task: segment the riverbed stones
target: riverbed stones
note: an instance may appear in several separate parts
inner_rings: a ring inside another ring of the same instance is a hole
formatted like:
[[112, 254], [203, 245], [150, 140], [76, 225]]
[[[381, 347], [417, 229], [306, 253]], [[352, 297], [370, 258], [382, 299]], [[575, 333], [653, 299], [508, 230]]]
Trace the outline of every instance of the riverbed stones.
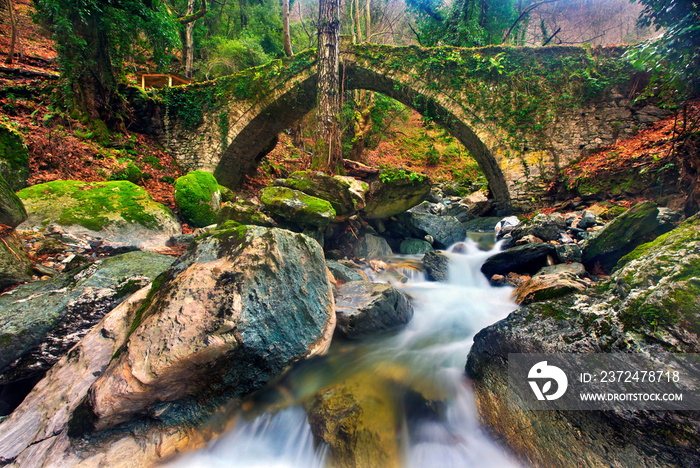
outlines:
[[308, 195], [300, 191], [283, 187], [266, 187], [261, 193], [261, 200], [267, 211], [288, 221], [301, 225], [306, 225], [320, 227], [324, 227], [331, 223], [336, 216], [336, 212], [328, 201]]
[[558, 241], [562, 233], [566, 231], [566, 222], [563, 216], [557, 213], [550, 215], [540, 213], [530, 220], [527, 220], [513, 228], [510, 234], [515, 242], [520, 239], [530, 235], [534, 236], [545, 241]]
[[239, 198], [239, 199], [228, 201], [222, 205], [218, 215], [217, 222], [222, 223], [230, 220], [240, 224], [251, 225], [256, 225], [268, 227], [274, 227], [276, 224], [274, 220], [262, 211], [263, 206], [250, 200]]
[[531, 243], [512, 248], [501, 252], [488, 258], [481, 268], [482, 273], [488, 278], [495, 274], [505, 275], [509, 272], [528, 273], [533, 273], [547, 264], [547, 257], [555, 254], [555, 247], [547, 243]]
[[399, 253], [407, 255], [421, 255], [434, 250], [431, 244], [426, 241], [421, 239], [409, 238], [402, 241], [399, 248]]
[[97, 182], [65, 181], [55, 181], [32, 186], [22, 190], [17, 194], [24, 204], [28, 213], [28, 219], [19, 227], [26, 229], [45, 231], [52, 226], [56, 226], [65, 233], [78, 236], [85, 235], [100, 238], [110, 243], [136, 246], [142, 248], [153, 248], [161, 246], [172, 236], [181, 233], [181, 227], [171, 212], [163, 205], [154, 201], [144, 189], [128, 181]]
[[156, 281], [146, 302], [133, 322], [129, 339], [101, 377], [91, 386], [89, 397], [79, 412], [90, 416], [77, 421], [81, 431], [105, 430], [147, 415], [160, 420], [171, 421], [213, 410], [225, 401], [237, 401], [281, 374], [291, 363], [324, 352], [328, 348], [335, 326], [335, 316], [332, 291], [320, 246], [307, 236], [280, 229], [238, 225], [228, 223], [195, 241], [186, 254]]
[[362, 281], [366, 279], [362, 274], [355, 270], [343, 264], [338, 261], [332, 260], [326, 260], [326, 264], [328, 268], [336, 279], [346, 283], [353, 281]]
[[204, 171], [192, 171], [185, 175], [178, 178], [174, 184], [174, 200], [184, 221], [196, 228], [200, 228], [214, 224], [217, 220], [219, 211], [221, 210], [222, 197], [220, 187], [213, 175]]
[[4, 384], [40, 375], [53, 365], [107, 313], [170, 266], [174, 260], [170, 257], [147, 252], [136, 251], [96, 261], [87, 267], [58, 275], [48, 280], [23, 284], [0, 297], [0, 383]]
[[393, 255], [393, 251], [385, 239], [376, 235], [368, 233], [355, 240], [353, 244], [353, 253], [357, 258], [370, 260], [369, 259], [388, 257]]
[[597, 264], [602, 268], [608, 271], [612, 270], [619, 259], [631, 251], [637, 246], [654, 238], [654, 232], [659, 226], [657, 205], [652, 202], [648, 201], [638, 204], [614, 219], [594, 235], [586, 240], [582, 246], [582, 262], [588, 267], [593, 267]]
[[538, 274], [534, 276], [529, 280], [517, 287], [513, 294], [517, 304], [522, 305], [557, 298], [575, 292], [579, 292], [584, 290], [588, 287], [584, 282], [579, 279], [577, 275], [570, 271], [559, 271], [557, 272]]
[[405, 294], [388, 283], [372, 283], [364, 281], [353, 281], [338, 286], [335, 303], [337, 322], [337, 330], [343, 336], [348, 338], [357, 339], [396, 329], [403, 326], [409, 322], [413, 315], [413, 310]]
[[572, 459], [583, 460], [590, 466], [693, 466], [697, 464], [700, 419], [696, 412], [613, 411], [514, 411], [508, 402], [508, 353], [610, 353], [633, 352], [648, 356], [645, 368], [658, 368], [661, 364], [655, 361], [661, 352], [698, 353], [700, 348], [700, 218], [695, 215], [670, 232], [638, 247], [622, 259], [608, 281], [582, 293], [571, 294], [559, 299], [530, 304], [512, 313], [505, 319], [478, 332], [467, 360], [466, 371], [474, 383], [478, 411], [484, 424], [518, 455], [523, 462], [538, 466], [567, 467]]

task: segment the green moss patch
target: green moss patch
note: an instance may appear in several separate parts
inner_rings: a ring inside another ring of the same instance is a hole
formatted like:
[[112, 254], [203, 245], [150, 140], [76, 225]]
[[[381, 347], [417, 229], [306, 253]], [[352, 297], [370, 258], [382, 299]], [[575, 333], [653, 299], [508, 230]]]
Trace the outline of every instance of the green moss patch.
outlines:
[[29, 160], [28, 149], [21, 134], [5, 124], [0, 122], [0, 175], [6, 179], [13, 191], [19, 190], [26, 186], [26, 182], [29, 174]]
[[145, 227], [155, 229], [159, 227], [159, 215], [172, 217], [167, 208], [154, 202], [144, 189], [128, 181], [123, 181], [88, 183], [77, 181], [55, 181], [36, 185], [22, 190], [17, 194], [25, 204], [31, 216], [43, 218], [42, 225], [54, 222], [64, 226], [79, 225], [92, 231], [101, 231], [110, 224], [123, 222], [140, 224]]
[[215, 223], [220, 209], [220, 203], [221, 197], [219, 189], [219, 185], [213, 175], [207, 172], [201, 171], [194, 171], [177, 179], [174, 184], [175, 190], [174, 198], [183, 219], [194, 227], [204, 227]]
[[302, 225], [309, 225], [321, 227], [326, 226], [337, 216], [332, 204], [325, 200], [305, 194], [299, 191], [283, 187], [266, 187], [261, 194], [261, 201], [269, 211], [287, 220]]

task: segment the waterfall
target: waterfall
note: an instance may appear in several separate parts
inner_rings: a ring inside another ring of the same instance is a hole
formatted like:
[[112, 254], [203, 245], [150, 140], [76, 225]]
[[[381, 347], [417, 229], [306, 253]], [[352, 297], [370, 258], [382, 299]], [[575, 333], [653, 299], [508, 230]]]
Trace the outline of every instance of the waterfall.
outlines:
[[[479, 330], [507, 316], [516, 306], [511, 298], [512, 289], [508, 287], [493, 288], [479, 270], [486, 258], [498, 251], [498, 245], [489, 251], [480, 251], [475, 242], [468, 240], [457, 252], [445, 251], [450, 259], [447, 282], [427, 282], [422, 275], [413, 275], [405, 282], [398, 282], [394, 284], [410, 296], [415, 312], [413, 319], [400, 333], [355, 344], [343, 343], [342, 351], [332, 349], [327, 361], [314, 372], [313, 366], [307, 366], [298, 380], [316, 381], [317, 387], [309, 389], [307, 384], [297, 384], [297, 391], [302, 393], [291, 406], [274, 414], [264, 413], [247, 422], [239, 415], [232, 429], [205, 448], [181, 458], [171, 465], [177, 467], [325, 467], [327, 446], [314, 447], [313, 438], [303, 407], [298, 402], [304, 395], [308, 395], [332, 378], [341, 378], [348, 369], [360, 370], [388, 366], [398, 366], [410, 370], [405, 379], [429, 384], [443, 395], [443, 405], [438, 414], [424, 411], [419, 406], [404, 405], [403, 423], [399, 435], [405, 466], [412, 468], [427, 467], [483, 468], [519, 466], [479, 426], [472, 390], [464, 375], [464, 368], [473, 337]], [[374, 281], [395, 281], [394, 277], [377, 276]], [[333, 372], [328, 371], [329, 362], [335, 363]]]

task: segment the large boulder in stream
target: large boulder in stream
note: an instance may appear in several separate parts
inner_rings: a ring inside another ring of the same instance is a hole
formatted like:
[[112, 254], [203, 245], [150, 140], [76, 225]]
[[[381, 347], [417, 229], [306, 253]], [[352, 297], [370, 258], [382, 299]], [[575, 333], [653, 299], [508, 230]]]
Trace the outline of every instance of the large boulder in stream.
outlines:
[[337, 215], [332, 205], [328, 201], [312, 196], [306, 194], [300, 191], [283, 187], [265, 187], [261, 193], [261, 200], [263, 204], [270, 213], [283, 219], [301, 226], [307, 226], [324, 227], [331, 223]]
[[406, 226], [413, 237], [422, 238], [429, 235], [434, 241], [434, 246], [440, 249], [445, 249], [455, 243], [463, 241], [466, 237], [466, 231], [460, 222], [455, 217], [449, 216], [442, 216], [410, 210], [399, 216], [400, 221]]
[[406, 295], [388, 283], [372, 283], [364, 281], [353, 281], [341, 285], [337, 287], [336, 302], [337, 330], [344, 336], [350, 338], [362, 338], [382, 332], [394, 330], [407, 324], [413, 316], [413, 309]]
[[64, 232], [76, 235], [88, 234], [93, 237], [98, 237], [110, 242], [145, 248], [163, 246], [171, 236], [181, 233], [181, 227], [168, 208], [154, 201], [144, 189], [128, 181], [96, 182], [90, 183], [75, 181], [54, 181], [32, 186], [22, 190], [17, 194], [26, 207], [29, 217], [20, 227], [26, 229], [45, 230], [50, 223], [61, 226]]
[[185, 255], [155, 281], [149, 291], [142, 290], [111, 312], [56, 365], [0, 427], [0, 458], [24, 466], [112, 465], [119, 459], [126, 466], [150, 466], [193, 442], [192, 431], [223, 405], [237, 402], [282, 373], [291, 363], [327, 350], [335, 324], [332, 291], [319, 245], [307, 236], [283, 230], [228, 224], [196, 240]]
[[527, 273], [534, 273], [547, 264], [547, 256], [556, 256], [556, 250], [553, 245], [546, 243], [532, 243], [515, 247], [501, 252], [488, 258], [482, 266], [481, 270], [487, 278], [491, 278], [495, 274], [505, 275], [510, 272]]
[[50, 279], [23, 284], [0, 296], [0, 385], [41, 375], [49, 368], [86, 334], [108, 312], [169, 267], [175, 260], [170, 257], [147, 252], [136, 251], [99, 260], [82, 268], [59, 274]]
[[668, 411], [554, 411], [512, 410], [513, 399], [509, 398], [508, 369], [509, 353], [571, 353], [583, 356], [593, 353], [610, 353], [619, 357], [633, 352], [643, 361], [637, 365], [639, 369], [665, 369], [663, 353], [700, 353], [700, 215], [695, 215], [672, 231], [638, 247], [620, 260], [609, 280], [592, 289], [555, 300], [533, 303], [515, 311], [505, 319], [476, 334], [466, 365], [466, 372], [474, 384], [478, 410], [484, 424], [525, 462], [534, 466], [569, 467], [572, 460], [584, 461], [584, 466], [634, 466], [645, 467], [698, 466], [697, 449], [700, 445], [700, 416], [698, 412]]

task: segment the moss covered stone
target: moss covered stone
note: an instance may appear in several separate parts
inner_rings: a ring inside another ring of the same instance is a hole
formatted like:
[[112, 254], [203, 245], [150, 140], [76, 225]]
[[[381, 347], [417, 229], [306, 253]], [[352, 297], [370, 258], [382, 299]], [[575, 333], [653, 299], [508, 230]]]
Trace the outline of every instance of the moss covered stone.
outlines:
[[309, 225], [321, 227], [327, 226], [336, 217], [336, 213], [330, 202], [304, 193], [293, 189], [282, 187], [266, 187], [261, 194], [261, 200], [268, 211], [289, 221], [302, 225]]
[[221, 207], [218, 217], [218, 222], [222, 223], [228, 220], [234, 221], [243, 224], [250, 224], [271, 227], [275, 225], [274, 220], [261, 211], [262, 206], [255, 204], [248, 200], [243, 199], [224, 203]]
[[212, 174], [202, 171], [193, 171], [179, 178], [175, 182], [175, 201], [182, 217], [186, 222], [196, 227], [204, 227], [215, 223], [216, 222], [221, 203], [221, 194], [218, 183]]
[[620, 259], [631, 251], [637, 246], [652, 239], [659, 224], [657, 219], [658, 207], [652, 202], [641, 202], [607, 224], [596, 236], [587, 240], [582, 247], [582, 260], [585, 265], [590, 266], [597, 264], [608, 270], [612, 270]]
[[368, 218], [373, 219], [390, 217], [404, 212], [423, 201], [430, 191], [431, 185], [430, 179], [426, 176], [398, 169], [386, 170], [379, 174], [379, 179], [371, 183], [364, 210]]
[[7, 225], [13, 227], [17, 226], [27, 219], [27, 213], [22, 202], [17, 196], [0, 174], [0, 224]]
[[26, 183], [29, 173], [29, 160], [28, 149], [21, 134], [0, 121], [0, 176], [4, 177], [14, 192], [26, 187]]
[[328, 201], [332, 206], [336, 213], [336, 218], [345, 218], [353, 213], [364, 205], [364, 199], [355, 188], [353, 183], [347, 178], [330, 176], [322, 172], [314, 171], [297, 171], [292, 174], [286, 179], [276, 181], [276, 185], [294, 189], [309, 195]]
[[65, 227], [68, 232], [81, 233], [87, 232], [104, 238], [109, 241], [139, 246], [160, 245], [171, 236], [180, 233], [180, 227], [171, 212], [164, 206], [154, 201], [144, 189], [128, 181], [121, 181], [88, 183], [77, 181], [55, 181], [36, 185], [22, 190], [17, 194], [27, 209], [29, 216], [24, 226], [28, 228], [44, 229], [50, 224], [55, 224]]

